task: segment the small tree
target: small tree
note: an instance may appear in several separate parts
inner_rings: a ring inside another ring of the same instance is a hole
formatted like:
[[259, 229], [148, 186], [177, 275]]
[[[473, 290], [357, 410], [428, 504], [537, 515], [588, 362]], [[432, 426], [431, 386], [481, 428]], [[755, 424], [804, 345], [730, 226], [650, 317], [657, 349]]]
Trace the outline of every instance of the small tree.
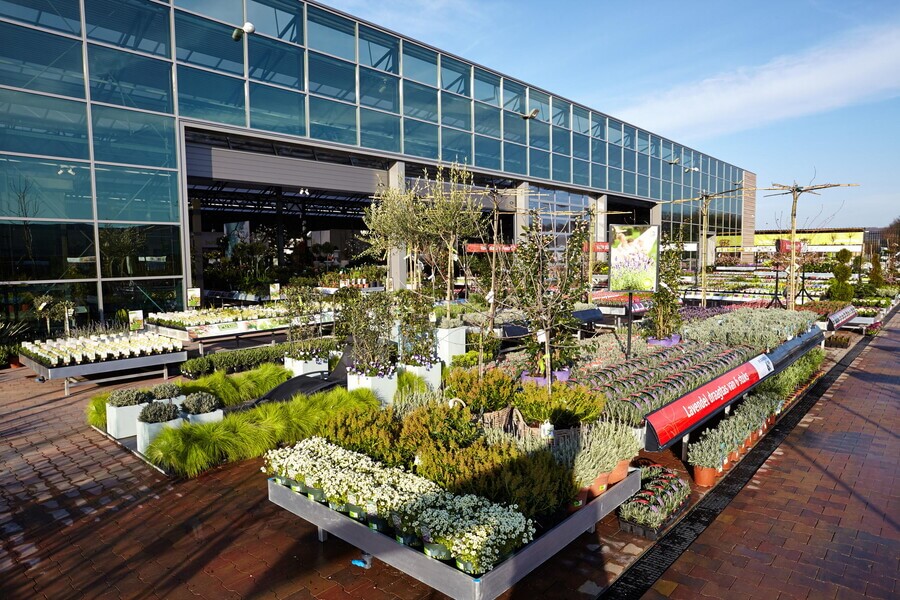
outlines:
[[324, 294], [311, 286], [287, 286], [282, 290], [292, 318], [288, 332], [288, 341], [292, 349], [306, 345], [310, 339], [322, 337], [322, 323], [321, 316], [324, 306]]
[[663, 247], [659, 262], [659, 285], [657, 290], [652, 296], [652, 304], [647, 314], [649, 325], [645, 330], [648, 334], [660, 339], [669, 337], [679, 329], [682, 321], [680, 316], [678, 303], [681, 274], [681, 258], [684, 246], [682, 233], [680, 228], [673, 237], [664, 232], [662, 239]]
[[832, 270], [834, 277], [830, 282], [828, 293], [830, 299], [840, 301], [852, 301], [855, 292], [854, 287], [848, 282], [852, 274], [851, 268], [846, 263], [850, 261], [853, 256], [848, 249], [843, 249], [836, 254], [837, 263]]
[[869, 283], [877, 287], [885, 285], [885, 281], [882, 268], [880, 254], [877, 252], [871, 256], [872, 267], [869, 274]]
[[406, 365], [429, 367], [438, 362], [435, 349], [436, 345], [435, 326], [430, 319], [432, 307], [431, 299], [417, 292], [410, 290], [401, 290], [395, 293], [395, 302], [399, 325], [400, 346], [399, 350], [401, 362]]
[[392, 295], [388, 292], [375, 292], [364, 295], [354, 288], [343, 288], [348, 291], [341, 295], [340, 327], [336, 326], [336, 330], [353, 338], [353, 356], [350, 368], [358, 374], [366, 376], [388, 376], [395, 372], [394, 359], [396, 355], [396, 349], [393, 343], [388, 339], [395, 317], [392, 307]]

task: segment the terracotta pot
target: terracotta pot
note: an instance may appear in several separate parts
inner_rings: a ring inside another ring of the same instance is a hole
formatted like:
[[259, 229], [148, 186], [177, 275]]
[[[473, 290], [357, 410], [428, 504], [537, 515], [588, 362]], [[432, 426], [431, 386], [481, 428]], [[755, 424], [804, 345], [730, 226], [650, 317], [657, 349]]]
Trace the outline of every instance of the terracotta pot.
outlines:
[[751, 438], [751, 436], [749, 436], [744, 440], [743, 445], [745, 452], [749, 450], [752, 446], [753, 442]]
[[607, 490], [610, 472], [606, 472], [604, 473], [600, 473], [589, 488], [591, 498], [595, 498], [602, 494]]
[[585, 506], [589, 500], [590, 492], [590, 488], [584, 487], [579, 490], [575, 498], [571, 501], [567, 507], [567, 512], [570, 514], [575, 512]]
[[693, 477], [696, 484], [701, 487], [710, 487], [714, 485], [716, 480], [717, 470], [718, 469], [706, 467], [696, 467], [695, 465], [693, 472]]
[[735, 449], [735, 450], [731, 451], [728, 456], [729, 463], [737, 463], [740, 459], [740, 453], [739, 451]]
[[753, 430], [750, 435], [750, 439], [752, 444], [754, 444], [758, 441], [760, 436], [758, 430]]
[[623, 480], [627, 477], [630, 464], [630, 459], [626, 459], [619, 462], [610, 474], [609, 477], [608, 484], [611, 485]]
[[766, 423], [769, 428], [773, 427], [775, 425], [777, 418], [775, 415], [770, 415], [767, 419]]

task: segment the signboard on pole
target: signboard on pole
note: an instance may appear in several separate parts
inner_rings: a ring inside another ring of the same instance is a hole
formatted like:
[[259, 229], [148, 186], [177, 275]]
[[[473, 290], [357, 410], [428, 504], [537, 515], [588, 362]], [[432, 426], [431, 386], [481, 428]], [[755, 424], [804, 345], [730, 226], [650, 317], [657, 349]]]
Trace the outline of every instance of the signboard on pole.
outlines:
[[[608, 252], [610, 247], [609, 242], [600, 242], [596, 241], [591, 243], [591, 247], [593, 252]], [[583, 244], [583, 249], [586, 253], [589, 249], [588, 243]]]
[[281, 292], [280, 283], [272, 283], [269, 287], [269, 292], [270, 300], [279, 300], [283, 299]]
[[610, 246], [609, 291], [614, 292], [655, 292], [657, 288], [659, 256], [659, 227], [652, 225], [610, 225]]
[[806, 250], [805, 246], [806, 246], [805, 242], [799, 241], [792, 242], [786, 239], [780, 239], [776, 241], [776, 252], [790, 252], [793, 244], [794, 252], [802, 252]]
[[143, 310], [128, 311], [129, 323], [129, 331], [141, 331], [144, 327], [144, 315]]
[[187, 288], [187, 308], [199, 308], [201, 305], [201, 292], [200, 288]]
[[466, 246], [466, 252], [471, 253], [508, 253], [515, 252], [517, 245], [515, 244], [491, 244], [469, 243]]

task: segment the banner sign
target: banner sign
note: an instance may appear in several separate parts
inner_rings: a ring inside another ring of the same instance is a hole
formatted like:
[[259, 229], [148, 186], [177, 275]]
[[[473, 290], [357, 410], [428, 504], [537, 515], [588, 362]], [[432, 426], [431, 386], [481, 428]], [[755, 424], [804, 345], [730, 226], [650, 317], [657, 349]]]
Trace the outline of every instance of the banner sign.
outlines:
[[468, 243], [466, 246], [466, 252], [473, 253], [485, 253], [492, 252], [509, 253], [514, 252], [517, 248], [517, 244], [490, 244]]
[[[677, 440], [712, 414], [721, 409], [756, 383], [774, 371], [774, 365], [767, 355], [762, 354], [697, 389], [650, 414], [646, 418], [648, 431], [646, 450], [651, 451], [658, 451]], [[651, 447], [651, 429], [656, 439], [657, 447]]]
[[199, 308], [201, 305], [201, 288], [187, 288], [187, 308]]
[[792, 243], [790, 240], [782, 239], [776, 240], [776, 252], [790, 252], [793, 245], [795, 252], [801, 252], [805, 251], [806, 243], [801, 241], [796, 241]]
[[[592, 246], [593, 252], [608, 252], [610, 247], [609, 242], [598, 242], [594, 241], [596, 242], [592, 242]], [[583, 244], [583, 251], [587, 252], [589, 250], [588, 243]]]
[[655, 292], [657, 288], [659, 244], [659, 226], [647, 225], [611, 225], [609, 235], [611, 246], [609, 254], [609, 292]]
[[129, 324], [129, 331], [141, 331], [144, 327], [144, 315], [143, 310], [137, 310], [128, 312]]

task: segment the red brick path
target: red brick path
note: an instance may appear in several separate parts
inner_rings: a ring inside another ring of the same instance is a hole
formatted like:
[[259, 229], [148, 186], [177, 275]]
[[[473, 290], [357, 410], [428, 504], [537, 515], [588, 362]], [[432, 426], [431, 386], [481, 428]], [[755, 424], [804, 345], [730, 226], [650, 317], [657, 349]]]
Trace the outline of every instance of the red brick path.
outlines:
[[645, 598], [811, 598], [899, 598], [900, 590], [900, 468], [900, 317], [895, 316], [883, 333], [876, 337], [759, 470], [755, 478], [662, 576]]

